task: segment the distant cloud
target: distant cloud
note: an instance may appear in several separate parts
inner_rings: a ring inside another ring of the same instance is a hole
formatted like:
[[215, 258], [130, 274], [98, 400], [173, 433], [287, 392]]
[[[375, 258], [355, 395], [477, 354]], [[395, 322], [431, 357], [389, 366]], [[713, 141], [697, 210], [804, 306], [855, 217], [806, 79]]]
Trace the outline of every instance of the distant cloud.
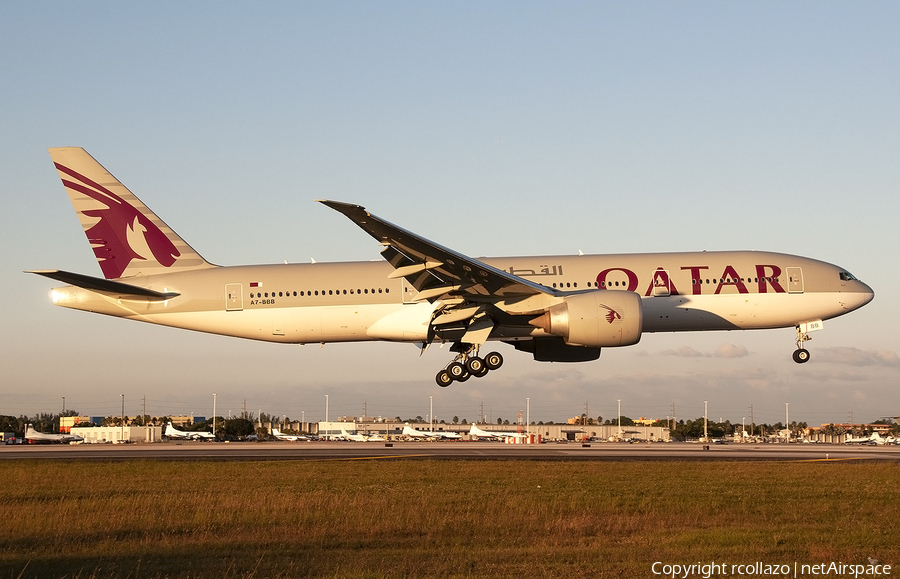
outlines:
[[900, 367], [900, 357], [894, 352], [883, 350], [863, 350], [853, 347], [832, 347], [830, 348], [823, 348], [815, 351], [814, 356], [823, 362], [853, 366], [871, 366]]
[[739, 346], [731, 344], [723, 344], [716, 349], [713, 353], [705, 353], [687, 346], [683, 346], [676, 349], [672, 349], [661, 351], [660, 354], [666, 356], [673, 356], [689, 358], [705, 357], [728, 358], [739, 358], [748, 356], [749, 352], [745, 346]]
[[696, 357], [708, 357], [710, 354], [704, 354], [690, 347], [686, 346], [683, 346], [676, 349], [671, 349], [662, 351], [661, 354], [667, 356], [673, 356], [693, 358]]
[[720, 358], [741, 358], [750, 355], [747, 349], [744, 345], [739, 346], [731, 344], [724, 344], [715, 350], [714, 356]]

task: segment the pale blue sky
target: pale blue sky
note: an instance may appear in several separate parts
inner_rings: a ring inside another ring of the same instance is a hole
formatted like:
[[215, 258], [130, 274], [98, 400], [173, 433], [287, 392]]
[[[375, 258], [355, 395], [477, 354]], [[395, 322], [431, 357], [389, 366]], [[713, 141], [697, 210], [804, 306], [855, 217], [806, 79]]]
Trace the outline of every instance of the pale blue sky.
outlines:
[[[613, 417], [617, 398], [625, 415], [666, 417], [674, 401], [678, 416], [698, 417], [709, 399], [711, 415], [740, 420], [753, 404], [757, 421], [780, 421], [790, 401], [791, 418], [814, 423], [900, 414], [899, 357], [897, 192], [900, 173], [900, 7], [894, 2], [399, 3], [223, 3], [9, 2], [0, 21], [0, 116], [4, 212], [2, 279], [7, 294], [0, 312], [0, 414], [55, 411], [62, 403], [90, 414], [116, 413], [123, 392], [131, 414], [145, 394], [150, 414], [211, 413], [212, 392], [217, 392], [221, 412], [250, 410], [323, 419], [325, 394], [330, 394], [331, 416], [360, 413], [366, 400], [371, 414], [425, 416], [433, 394], [437, 418], [477, 417], [480, 402], [493, 417], [513, 418], [529, 396], [534, 420], [560, 420], [580, 413], [588, 400], [591, 414]], [[24, 269], [55, 268], [100, 274], [45, 149], [68, 145], [84, 146], [208, 260], [221, 264], [376, 259], [379, 248], [350, 222], [312, 200], [329, 198], [355, 202], [398, 224], [472, 256], [758, 248], [799, 254], [842, 265], [875, 288], [876, 300], [858, 312], [827, 323], [810, 344], [814, 359], [802, 368], [791, 361], [793, 330], [645, 336], [636, 347], [605, 350], [599, 362], [543, 365], [500, 344], [508, 363], [488, 379], [437, 389], [432, 377], [450, 355], [434, 347], [420, 359], [411, 345], [281, 346], [192, 333], [53, 308], [47, 296], [53, 282], [20, 273]]]

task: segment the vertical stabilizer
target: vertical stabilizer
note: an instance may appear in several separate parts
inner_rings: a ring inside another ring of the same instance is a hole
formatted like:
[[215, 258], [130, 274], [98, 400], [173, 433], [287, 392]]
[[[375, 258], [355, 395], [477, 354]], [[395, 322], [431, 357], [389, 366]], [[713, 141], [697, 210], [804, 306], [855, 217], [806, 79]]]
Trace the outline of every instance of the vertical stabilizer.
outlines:
[[199, 269], [213, 267], [196, 252], [123, 185], [82, 148], [67, 147], [48, 149], [104, 275], [108, 279]]

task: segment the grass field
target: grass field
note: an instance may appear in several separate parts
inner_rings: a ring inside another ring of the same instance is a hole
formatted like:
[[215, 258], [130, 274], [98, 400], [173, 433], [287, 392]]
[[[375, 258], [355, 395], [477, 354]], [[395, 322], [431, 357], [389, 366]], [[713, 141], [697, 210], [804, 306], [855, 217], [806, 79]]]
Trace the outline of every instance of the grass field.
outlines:
[[0, 579], [38, 577], [96, 578], [349, 577], [653, 577], [652, 562], [675, 563], [865, 563], [868, 556], [888, 564], [899, 563], [900, 464], [877, 462], [579, 462], [382, 460], [259, 462], [185, 462], [137, 460], [122, 462], [7, 461], [2, 464], [0, 559]]

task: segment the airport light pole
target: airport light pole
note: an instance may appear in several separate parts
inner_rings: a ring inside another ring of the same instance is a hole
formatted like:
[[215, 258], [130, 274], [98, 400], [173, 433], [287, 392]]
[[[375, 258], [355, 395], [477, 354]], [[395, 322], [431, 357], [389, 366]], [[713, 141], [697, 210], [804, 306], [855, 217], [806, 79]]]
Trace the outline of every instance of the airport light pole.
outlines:
[[703, 402], [703, 442], [709, 442], [709, 437], [706, 433], [706, 423], [709, 407], [705, 399]]
[[622, 433], [621, 426], [621, 400], [619, 399], [617, 400], [618, 406], [617, 412], [618, 430], [617, 437], [621, 438]]
[[707, 427], [708, 404], [708, 401], [704, 401], [704, 433], [703, 442], [708, 442]]
[[215, 438], [216, 430], [216, 404], [217, 394], [213, 392], [213, 406], [212, 429], [212, 433]]
[[430, 401], [430, 413], [429, 415], [430, 429], [432, 433], [434, 430], [434, 426], [433, 405], [433, 395], [429, 395]]
[[121, 402], [122, 406], [121, 413], [121, 439], [124, 443], [124, 427], [125, 423], [124, 412], [124, 394], [125, 393], [121, 394]]
[[328, 422], [329, 410], [329, 395], [325, 394], [325, 422]]
[[791, 434], [790, 430], [789, 413], [789, 403], [787, 402], [785, 403], [786, 415], [786, 420], [785, 427], [788, 431], [788, 443], [790, 440]]
[[530, 398], [526, 396], [526, 435], [530, 437]]

